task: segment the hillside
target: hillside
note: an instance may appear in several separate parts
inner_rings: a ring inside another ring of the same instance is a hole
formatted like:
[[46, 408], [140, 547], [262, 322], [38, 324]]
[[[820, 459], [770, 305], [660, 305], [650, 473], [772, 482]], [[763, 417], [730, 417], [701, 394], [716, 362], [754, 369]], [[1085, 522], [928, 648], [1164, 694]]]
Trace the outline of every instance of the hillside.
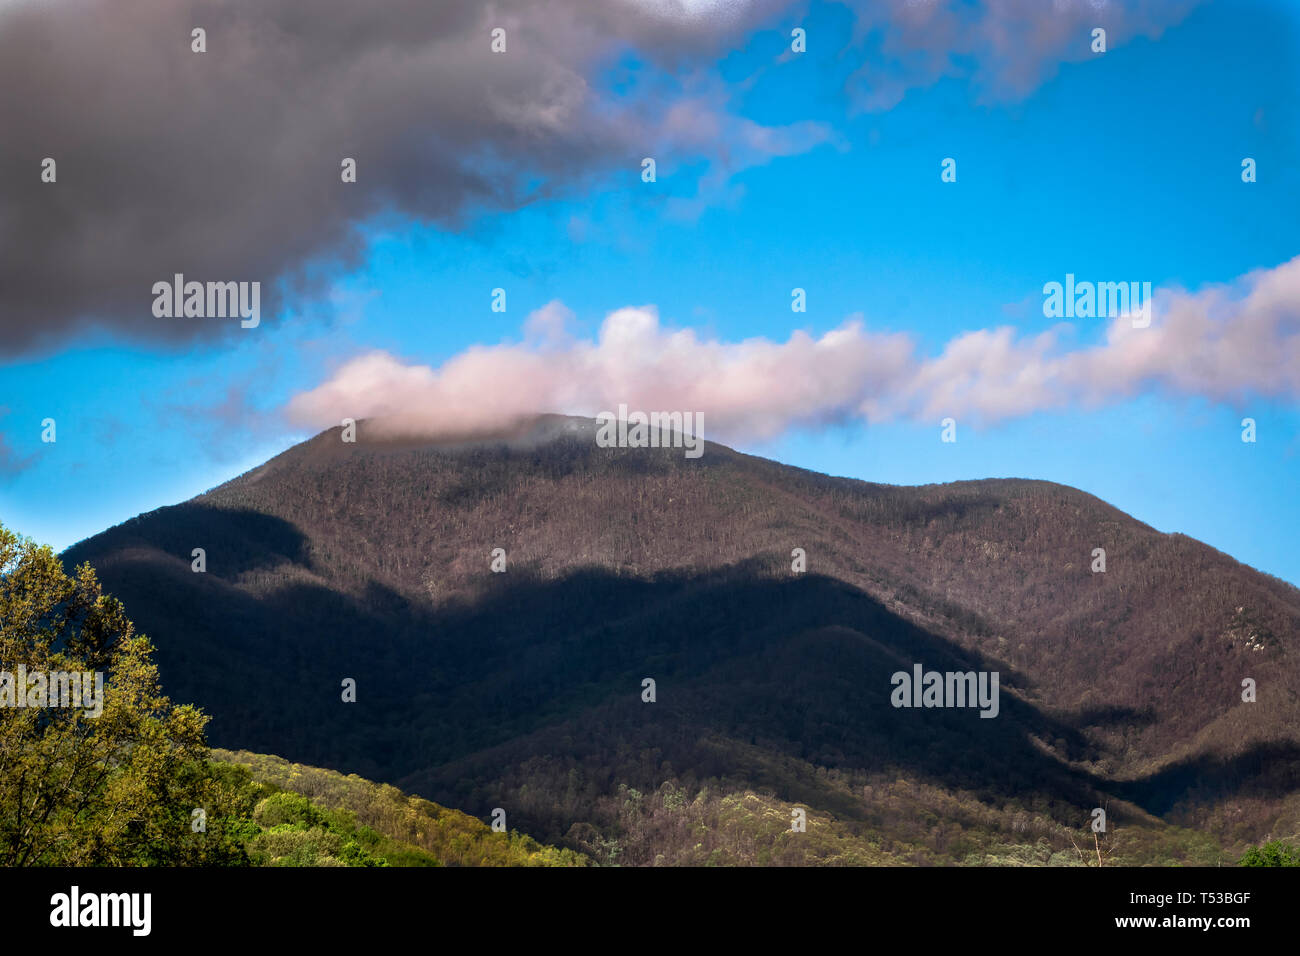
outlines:
[[[1041, 481], [991, 480], [906, 488], [828, 477], [710, 445], [697, 461], [673, 449], [598, 449], [586, 420], [544, 417], [505, 437], [445, 443], [390, 438], [363, 421], [354, 445], [332, 429], [192, 501], [151, 512], [68, 549], [65, 563], [89, 561], [155, 645], [165, 687], [211, 714], [210, 740], [389, 782], [483, 818], [504, 806], [511, 828], [609, 860], [700, 862], [688, 819], [658, 804], [687, 802], [720, 820], [726, 798], [750, 795], [786, 820], [793, 803], [832, 823], [884, 862], [996, 861], [1046, 840], [1048, 862], [1102, 805], [1158, 860], [1202, 861], [1261, 839], [1300, 831], [1300, 592], [1184, 536], [1162, 534], [1084, 492]], [[927, 669], [1000, 671], [1001, 712], [991, 721], [968, 710], [893, 708], [889, 675], [919, 662]], [[770, 841], [741, 845], [762, 827], [753, 822], [731, 852], [737, 862], [758, 862]], [[791, 573], [791, 549], [805, 549], [807, 573]], [[1258, 702], [1241, 702], [1244, 677], [1258, 682]], [[1107, 549], [1106, 573], [1090, 572], [1095, 547]], [[786, 862], [819, 862], [805, 841]], [[206, 574], [191, 571], [192, 549], [206, 549]], [[506, 573], [489, 569], [494, 548], [506, 550]], [[642, 679], [656, 680], [657, 701], [642, 702]], [[356, 703], [340, 701], [345, 678], [356, 680]]]
[[571, 851], [545, 847], [517, 833], [496, 832], [477, 819], [356, 776], [291, 763], [277, 757], [243, 752], [214, 751], [212, 756], [243, 800], [243, 843], [252, 863], [275, 866], [582, 866], [588, 860]]

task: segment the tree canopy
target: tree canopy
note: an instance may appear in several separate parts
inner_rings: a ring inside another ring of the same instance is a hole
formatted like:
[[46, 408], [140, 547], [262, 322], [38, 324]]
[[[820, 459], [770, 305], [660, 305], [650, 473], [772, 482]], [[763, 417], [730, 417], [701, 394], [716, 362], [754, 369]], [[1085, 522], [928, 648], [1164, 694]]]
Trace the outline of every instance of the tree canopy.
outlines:
[[[174, 705], [161, 691], [149, 641], [136, 633], [120, 602], [104, 594], [88, 562], [69, 575], [51, 548], [21, 537], [0, 525], [0, 863], [7, 865], [168, 865], [240, 862], [247, 859], [240, 844], [222, 829], [224, 804], [232, 787], [212, 771], [203, 734], [208, 718], [192, 705]], [[68, 694], [69, 675], [78, 675], [81, 694]]]

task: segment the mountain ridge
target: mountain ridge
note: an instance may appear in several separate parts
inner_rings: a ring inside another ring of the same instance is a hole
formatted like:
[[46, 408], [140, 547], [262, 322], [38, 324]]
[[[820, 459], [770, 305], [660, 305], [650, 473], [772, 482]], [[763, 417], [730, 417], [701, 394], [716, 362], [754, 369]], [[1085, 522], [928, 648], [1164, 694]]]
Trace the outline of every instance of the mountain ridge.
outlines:
[[[640, 786], [657, 786], [709, 764], [707, 740], [767, 739], [768, 751], [851, 773], [879, 774], [889, 761], [954, 790], [961, 777], [920, 752], [935, 731], [939, 753], [988, 745], [997, 755], [984, 758], [1068, 816], [1101, 792], [1236, 840], [1266, 836], [1295, 810], [1300, 686], [1292, 648], [1300, 627], [1300, 591], [1183, 535], [1161, 533], [1084, 491], [1030, 479], [987, 479], [942, 485], [894, 486], [826, 476], [707, 443], [703, 458], [685, 461], [677, 449], [597, 449], [593, 422], [546, 415], [505, 435], [440, 443], [384, 434], [363, 420], [351, 445], [332, 428], [192, 500], [133, 519], [64, 552], [69, 563], [88, 559], [156, 644], [166, 687], [212, 712], [214, 741], [397, 782], [442, 803], [479, 809], [527, 790], [525, 766], [568, 745], [583, 754], [580, 775], [619, 765]], [[882, 708], [890, 668], [920, 651], [958, 666], [1000, 670], [1006, 700], [996, 733]], [[526, 811], [538, 837], [558, 841], [605, 797], [600, 785], [577, 787], [567, 817], [554, 752], [535, 779], [550, 807]], [[406, 703], [381, 695], [389, 714], [365, 713], [360, 725], [327, 703], [327, 675], [351, 662], [362, 688], [416, 674]], [[265, 704], [275, 687], [268, 666], [316, 723], [348, 738], [328, 744], [291, 728], [293, 708]], [[670, 674], [658, 728], [646, 724], [637, 670]], [[802, 671], [792, 646], [820, 661], [795, 695], [762, 675], [765, 665]], [[699, 766], [630, 767], [615, 740], [630, 748], [647, 746]], [[985, 799], [1005, 799], [988, 772], [957, 759]], [[214, 693], [201, 674], [250, 682], [234, 695]], [[208, 573], [196, 576], [188, 566], [192, 547], [207, 548]], [[1246, 802], [1245, 822], [1229, 823], [1221, 808], [1234, 800]], [[1260, 682], [1256, 704], [1239, 700], [1244, 676]], [[721, 762], [719, 772], [744, 785], [743, 763]], [[1089, 571], [1094, 547], [1106, 547], [1107, 571]], [[790, 572], [794, 548], [806, 550], [807, 574]], [[490, 571], [491, 552], [505, 548], [507, 573]], [[806, 720], [799, 735], [780, 730], [781, 721]], [[499, 654], [495, 667], [474, 658]]]

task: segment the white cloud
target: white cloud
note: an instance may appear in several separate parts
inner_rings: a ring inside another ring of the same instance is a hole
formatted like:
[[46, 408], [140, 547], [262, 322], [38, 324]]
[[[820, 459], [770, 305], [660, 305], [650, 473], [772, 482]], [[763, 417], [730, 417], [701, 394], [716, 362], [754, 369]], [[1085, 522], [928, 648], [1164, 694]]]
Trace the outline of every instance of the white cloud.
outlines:
[[345, 418], [386, 418], [394, 429], [432, 434], [494, 428], [539, 411], [591, 415], [624, 402], [634, 408], [704, 412], [712, 434], [733, 439], [773, 437], [787, 430], [856, 419], [873, 422], [903, 419], [932, 422], [949, 415], [977, 424], [989, 424], [1049, 409], [1093, 406], [1123, 400], [1146, 390], [1235, 402], [1254, 394], [1300, 401], [1300, 259], [1254, 272], [1228, 285], [1212, 286], [1195, 293], [1162, 289], [1154, 299], [1151, 327], [1135, 330], [1127, 316], [1113, 320], [1101, 345], [1065, 350], [1060, 329], [1022, 338], [1007, 326], [966, 333], [951, 340], [937, 356], [921, 357], [909, 335], [869, 330], [859, 316], [817, 338], [798, 330], [782, 343], [759, 337], [731, 343], [702, 337], [693, 330], [664, 328], [654, 306], [624, 307], [608, 314], [594, 340], [575, 338], [567, 330], [572, 313], [555, 301], [529, 316], [524, 343], [472, 347], [436, 369], [377, 351], [347, 361], [328, 381], [293, 398], [286, 412], [295, 424], [327, 427]]

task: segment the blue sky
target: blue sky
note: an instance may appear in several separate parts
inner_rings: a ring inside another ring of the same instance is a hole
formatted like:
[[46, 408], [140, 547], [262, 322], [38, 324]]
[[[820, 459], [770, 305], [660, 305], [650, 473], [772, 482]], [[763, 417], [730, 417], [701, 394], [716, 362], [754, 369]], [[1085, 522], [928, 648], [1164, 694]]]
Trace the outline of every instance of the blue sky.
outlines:
[[[892, 109], [865, 109], [852, 81], [873, 49], [854, 41], [855, 12], [839, 4], [813, 3], [776, 11], [728, 37], [720, 56], [677, 67], [624, 48], [588, 76], [594, 98], [612, 104], [647, 94], [710, 102], [722, 120], [711, 148], [673, 150], [671, 137], [608, 159], [577, 180], [516, 208], [475, 210], [455, 225], [394, 210], [355, 222], [363, 253], [353, 265], [319, 264], [328, 292], [296, 299], [264, 326], [179, 344], [119, 333], [110, 323], [0, 361], [0, 521], [58, 549], [141, 512], [186, 499], [242, 472], [314, 431], [284, 413], [291, 398], [320, 386], [355, 356], [379, 349], [403, 363], [437, 368], [474, 347], [522, 343], [528, 314], [558, 299], [572, 312], [569, 335], [594, 341], [609, 312], [653, 304], [664, 327], [694, 330], [698, 339], [732, 344], [758, 338], [784, 344], [797, 329], [819, 338], [857, 316], [871, 332], [908, 334], [923, 360], [964, 334], [1009, 325], [1019, 341], [1057, 325], [1041, 313], [1042, 285], [1072, 272], [1081, 279], [1146, 281], [1193, 295], [1296, 257], [1300, 199], [1297, 48], [1300, 14], [1277, 6], [1203, 3], [1154, 38], [1134, 36], [1100, 54], [1052, 63], [1024, 94], [990, 90], [975, 65], [909, 88]], [[901, 411], [873, 421], [830, 406], [823, 415], [729, 441], [740, 448], [819, 471], [905, 485], [1010, 475], [1046, 479], [1085, 489], [1163, 531], [1186, 533], [1265, 571], [1299, 584], [1300, 405], [1294, 390], [1252, 386], [1248, 374], [1229, 391], [1135, 380], [1101, 401], [1072, 401], [1002, 416], [958, 416], [959, 441], [940, 443], [939, 416]], [[733, 142], [753, 128], [800, 130], [789, 149], [753, 153]], [[1067, 352], [1105, 344], [1106, 319], [1079, 319], [1058, 346]], [[787, 54], [793, 25], [808, 30], [808, 53]], [[640, 159], [654, 151], [659, 181], [641, 182]], [[942, 158], [957, 159], [957, 183], [940, 182]], [[791, 288], [807, 290], [807, 313], [790, 311]], [[1259, 181], [1242, 183], [1239, 163], [1255, 157]], [[41, 443], [41, 420], [57, 420], [57, 443]], [[1257, 420], [1258, 442], [1242, 443], [1240, 421]], [[490, 292], [507, 289], [507, 311], [490, 311]], [[1300, 317], [1300, 299], [1283, 312]]]

